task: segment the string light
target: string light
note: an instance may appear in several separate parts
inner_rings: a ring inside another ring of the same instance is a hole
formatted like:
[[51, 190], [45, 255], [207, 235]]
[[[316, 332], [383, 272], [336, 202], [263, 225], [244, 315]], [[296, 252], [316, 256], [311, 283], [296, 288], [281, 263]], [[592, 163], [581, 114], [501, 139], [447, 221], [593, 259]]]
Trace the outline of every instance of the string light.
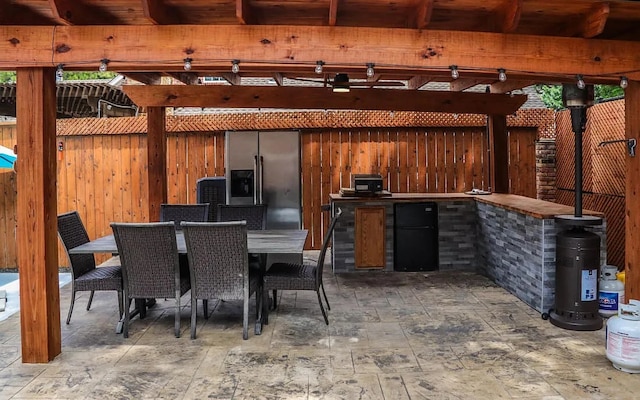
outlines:
[[183, 67], [185, 71], [190, 71], [192, 67], [192, 61], [194, 61], [190, 58], [185, 58], [184, 61], [184, 65]]
[[232, 73], [237, 74], [240, 70], [239, 64], [239, 60], [232, 60], [232, 67], [231, 69]]
[[367, 63], [366, 66], [367, 66], [366, 71], [366, 76], [369, 78], [373, 78], [375, 74], [375, 70], [374, 69], [375, 64], [373, 63]]
[[109, 59], [103, 58], [105, 59], [102, 59], [99, 67], [99, 71], [102, 72], [106, 72], [108, 68]]
[[323, 61], [319, 60], [320, 61], [316, 61], [315, 69], [314, 70], [316, 74], [322, 74], [323, 72], [323, 65], [325, 64]]
[[578, 74], [579, 75], [576, 75], [577, 82], [576, 83], [577, 87], [582, 90], [583, 89], [585, 89], [586, 85], [582, 75]]
[[498, 70], [498, 78], [500, 82], [505, 82], [507, 79], [507, 77], [505, 69], [501, 68], [499, 69]]
[[626, 89], [628, 86], [628, 78], [625, 76], [621, 76], [619, 85], [622, 89]]
[[454, 80], [459, 78], [459, 73], [458, 69], [456, 65], [452, 65], [449, 67], [451, 71], [451, 76]]
[[62, 82], [64, 79], [64, 68], [63, 64], [58, 64], [57, 69], [55, 74], [56, 80], [56, 82]]

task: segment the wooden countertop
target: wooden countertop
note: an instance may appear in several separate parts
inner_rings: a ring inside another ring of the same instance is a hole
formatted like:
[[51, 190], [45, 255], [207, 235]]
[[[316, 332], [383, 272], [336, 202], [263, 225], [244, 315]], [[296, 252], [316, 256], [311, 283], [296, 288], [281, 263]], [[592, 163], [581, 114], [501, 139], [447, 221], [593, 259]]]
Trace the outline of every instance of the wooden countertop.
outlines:
[[[454, 200], [467, 199], [497, 206], [510, 210], [518, 212], [538, 218], [545, 219], [553, 218], [558, 215], [574, 215], [574, 207], [546, 201], [535, 199], [517, 195], [506, 194], [470, 195], [462, 193], [395, 193], [390, 196], [382, 197], [343, 197], [338, 194], [330, 194], [331, 201], [341, 202], [346, 201], [377, 201], [381, 202], [390, 201], [433, 200], [431, 201], [446, 200]], [[604, 213], [584, 210], [582, 214], [587, 215], [603, 217]]]
[[392, 193], [391, 195], [385, 196], [342, 196], [339, 194], [329, 194], [331, 201], [374, 201], [397, 200], [440, 200], [463, 199], [473, 199], [474, 196], [467, 195], [463, 193]]

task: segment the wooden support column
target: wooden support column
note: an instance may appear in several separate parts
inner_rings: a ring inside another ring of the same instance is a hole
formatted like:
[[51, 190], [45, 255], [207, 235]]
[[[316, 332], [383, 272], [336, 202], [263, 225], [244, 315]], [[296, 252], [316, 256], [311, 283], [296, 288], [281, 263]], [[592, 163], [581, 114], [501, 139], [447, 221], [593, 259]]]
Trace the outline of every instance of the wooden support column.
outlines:
[[147, 113], [147, 120], [148, 132], [147, 136], [148, 172], [148, 203], [149, 221], [159, 221], [160, 213], [160, 205], [167, 202], [167, 181], [166, 154], [167, 142], [165, 126], [165, 118], [166, 112], [164, 107], [149, 107]]
[[489, 179], [491, 187], [491, 191], [497, 193], [509, 193], [509, 172], [508, 137], [506, 115], [490, 115], [488, 118], [488, 126], [489, 144], [490, 158]]
[[[640, 203], [638, 199], [640, 195], [640, 153], [637, 146], [635, 156], [631, 157], [627, 153], [625, 165], [626, 177], [625, 250], [625, 295], [626, 301], [633, 299], [640, 299]], [[640, 81], [630, 81], [625, 91], [625, 113], [626, 127], [625, 131], [626, 139], [640, 140]]]
[[54, 359], [61, 351], [60, 301], [59, 296], [57, 237], [56, 150], [56, 97], [55, 68], [18, 68], [16, 109], [17, 121], [17, 151], [18, 157], [16, 165], [17, 183], [17, 255], [20, 279], [20, 310], [22, 363], [45, 363]]

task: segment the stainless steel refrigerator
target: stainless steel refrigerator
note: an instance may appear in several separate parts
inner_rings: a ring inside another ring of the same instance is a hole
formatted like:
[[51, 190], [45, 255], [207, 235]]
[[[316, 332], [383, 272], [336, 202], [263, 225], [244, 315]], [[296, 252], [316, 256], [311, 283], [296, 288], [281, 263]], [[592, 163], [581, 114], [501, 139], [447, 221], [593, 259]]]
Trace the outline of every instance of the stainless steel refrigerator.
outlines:
[[[231, 204], [267, 204], [267, 229], [300, 229], [302, 225], [301, 204], [301, 165], [300, 136], [298, 131], [278, 131], [274, 132], [246, 131], [228, 131], [226, 135], [226, 162], [227, 202]], [[290, 262], [300, 262], [300, 256], [286, 258]], [[272, 256], [269, 261], [275, 261]]]

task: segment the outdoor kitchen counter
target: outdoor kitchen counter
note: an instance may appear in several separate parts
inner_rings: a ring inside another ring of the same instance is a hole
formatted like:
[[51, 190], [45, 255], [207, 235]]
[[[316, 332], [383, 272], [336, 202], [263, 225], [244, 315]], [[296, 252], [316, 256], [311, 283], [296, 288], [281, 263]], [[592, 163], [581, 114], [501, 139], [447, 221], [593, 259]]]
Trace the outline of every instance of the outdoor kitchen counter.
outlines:
[[[551, 202], [522, 196], [507, 194], [491, 194], [489, 195], [471, 195], [476, 201], [501, 207], [509, 210], [526, 214], [538, 218], [546, 219], [561, 215], [574, 214], [574, 207]], [[584, 215], [598, 216], [603, 217], [603, 213], [596, 212], [585, 210]]]
[[[567, 228], [555, 221], [557, 215], [574, 215], [573, 207], [516, 195], [505, 194], [471, 195], [460, 193], [417, 193], [395, 194], [376, 197], [344, 197], [338, 194], [330, 194], [332, 211], [340, 207], [343, 213], [334, 230], [332, 258], [334, 272], [366, 272], [372, 270], [394, 272], [394, 204], [409, 202], [436, 202], [438, 219], [438, 267], [440, 271], [465, 270], [483, 273], [538, 311], [545, 312], [553, 306], [555, 291], [555, 242], [557, 233]], [[600, 225], [587, 228], [601, 237], [601, 262], [606, 263], [606, 220]], [[604, 217], [602, 213], [586, 211], [582, 214]]]
[[[342, 202], [382, 201], [386, 200], [394, 202], [413, 201], [436, 201], [459, 200], [472, 200], [501, 207], [513, 211], [539, 218], [553, 218], [559, 215], [574, 215], [574, 207], [551, 202], [517, 195], [507, 194], [472, 195], [461, 193], [394, 193], [388, 196], [349, 196], [345, 197], [338, 194], [330, 194], [331, 201]], [[603, 216], [603, 213], [584, 210], [584, 215]]]

